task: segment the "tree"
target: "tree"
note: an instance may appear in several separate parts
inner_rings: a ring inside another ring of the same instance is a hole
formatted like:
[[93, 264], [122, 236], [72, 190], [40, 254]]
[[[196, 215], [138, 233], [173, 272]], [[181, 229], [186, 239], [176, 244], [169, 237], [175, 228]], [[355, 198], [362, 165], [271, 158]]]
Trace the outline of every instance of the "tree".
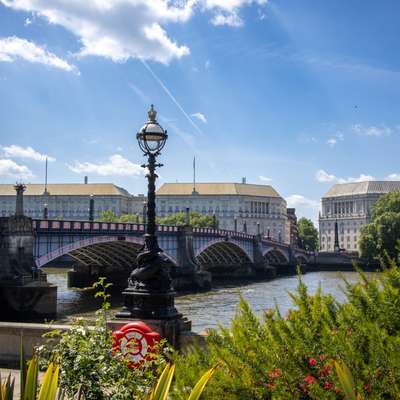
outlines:
[[139, 215], [135, 214], [124, 214], [119, 218], [119, 222], [122, 223], [139, 223], [142, 219], [143, 218], [139, 219]]
[[318, 232], [311, 220], [303, 217], [298, 220], [298, 232], [300, 241], [303, 248], [308, 251], [313, 251], [318, 249]]
[[118, 222], [118, 218], [114, 211], [110, 210], [105, 210], [100, 213], [100, 216], [98, 220], [100, 222]]
[[[195, 227], [213, 228], [214, 224], [213, 215], [204, 215], [198, 212], [190, 211], [190, 226]], [[161, 217], [157, 219], [157, 224], [164, 225], [170, 225], [181, 226], [186, 224], [186, 212], [179, 212], [166, 217]]]
[[400, 192], [392, 192], [380, 197], [373, 206], [371, 222], [362, 228], [359, 243], [361, 255], [367, 262], [372, 262], [388, 256], [396, 260], [400, 260], [400, 250], [399, 246], [400, 236]]

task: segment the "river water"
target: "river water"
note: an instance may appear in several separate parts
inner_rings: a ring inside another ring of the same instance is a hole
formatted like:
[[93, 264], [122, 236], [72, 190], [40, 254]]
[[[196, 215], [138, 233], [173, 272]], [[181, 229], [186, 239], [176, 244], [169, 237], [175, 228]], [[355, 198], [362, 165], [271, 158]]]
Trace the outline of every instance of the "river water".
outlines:
[[[268, 281], [243, 284], [239, 287], [235, 286], [218, 287], [208, 292], [177, 296], [176, 301], [176, 307], [182, 314], [192, 321], [193, 331], [199, 332], [207, 328], [215, 328], [220, 324], [225, 326], [229, 325], [234, 314], [241, 294], [247, 299], [256, 313], [260, 315], [268, 308], [274, 308], [276, 303], [282, 313], [286, 313], [293, 305], [288, 292], [293, 292], [296, 288], [298, 281], [297, 276], [289, 276]], [[51, 268], [53, 269], [44, 269], [48, 275], [48, 280], [58, 286], [58, 308], [59, 322], [66, 323], [72, 321], [75, 316], [94, 317], [94, 312], [100, 305], [98, 299], [94, 299], [94, 290], [67, 289], [67, 269]], [[344, 287], [343, 276], [350, 282], [356, 282], [359, 276], [356, 272], [311, 272], [303, 275], [303, 280], [308, 288], [310, 294], [315, 293], [320, 285], [323, 292], [331, 294], [339, 301], [344, 302], [345, 298], [342, 288]], [[122, 299], [120, 293], [117, 291], [112, 294], [112, 310], [116, 312], [121, 308]]]

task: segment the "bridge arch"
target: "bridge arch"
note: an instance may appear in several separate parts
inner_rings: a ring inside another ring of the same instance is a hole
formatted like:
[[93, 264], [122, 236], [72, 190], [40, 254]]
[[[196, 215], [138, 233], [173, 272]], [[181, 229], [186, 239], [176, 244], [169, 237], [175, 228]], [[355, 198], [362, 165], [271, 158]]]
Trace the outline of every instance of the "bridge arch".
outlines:
[[[103, 267], [110, 267], [118, 269], [130, 269], [135, 264], [137, 255], [144, 242], [142, 237], [128, 236], [95, 236], [90, 238], [78, 240], [60, 247], [55, 250], [41, 256], [35, 260], [37, 267], [41, 267], [53, 260], [63, 255], [69, 255], [81, 264]], [[164, 253], [166, 257], [176, 265], [177, 265], [176, 259], [167, 253]]]
[[265, 260], [271, 265], [276, 265], [289, 264], [290, 261], [287, 255], [279, 249], [277, 248], [272, 248], [268, 250], [263, 254]]
[[232, 240], [227, 240], [222, 238], [218, 238], [208, 243], [198, 250], [195, 255], [195, 262], [203, 269], [210, 269], [223, 268], [242, 265], [252, 263], [252, 256], [247, 251], [239, 242]]

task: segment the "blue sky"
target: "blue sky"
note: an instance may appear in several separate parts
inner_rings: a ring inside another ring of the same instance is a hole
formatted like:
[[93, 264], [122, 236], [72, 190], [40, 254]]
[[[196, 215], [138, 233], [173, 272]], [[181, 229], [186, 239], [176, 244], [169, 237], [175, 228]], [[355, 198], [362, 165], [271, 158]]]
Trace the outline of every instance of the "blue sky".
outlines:
[[192, 161], [196, 155], [198, 181], [240, 181], [244, 175], [249, 183], [270, 184], [302, 215], [316, 220], [320, 198], [333, 183], [367, 179], [400, 179], [398, 152], [400, 141], [400, 76], [399, 25], [400, 5], [399, 1], [333, 0], [190, 0], [186, 1], [140, 0], [0, 0], [0, 182], [42, 182], [44, 178], [44, 158], [49, 155], [49, 182], [82, 182], [85, 174], [93, 182], [114, 182], [137, 194], [146, 191], [144, 175], [139, 166], [143, 161], [134, 136], [145, 120], [149, 103], [155, 103], [160, 123], [169, 131], [169, 139], [161, 157], [163, 164], [160, 182], [191, 181]]

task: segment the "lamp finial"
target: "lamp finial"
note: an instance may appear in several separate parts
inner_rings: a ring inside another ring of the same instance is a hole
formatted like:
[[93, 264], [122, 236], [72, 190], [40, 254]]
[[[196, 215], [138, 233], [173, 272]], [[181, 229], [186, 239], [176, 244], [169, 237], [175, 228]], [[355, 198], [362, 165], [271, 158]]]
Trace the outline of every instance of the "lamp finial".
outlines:
[[154, 108], [154, 106], [152, 103], [150, 109], [148, 112], [148, 116], [150, 121], [156, 121], [157, 112]]

